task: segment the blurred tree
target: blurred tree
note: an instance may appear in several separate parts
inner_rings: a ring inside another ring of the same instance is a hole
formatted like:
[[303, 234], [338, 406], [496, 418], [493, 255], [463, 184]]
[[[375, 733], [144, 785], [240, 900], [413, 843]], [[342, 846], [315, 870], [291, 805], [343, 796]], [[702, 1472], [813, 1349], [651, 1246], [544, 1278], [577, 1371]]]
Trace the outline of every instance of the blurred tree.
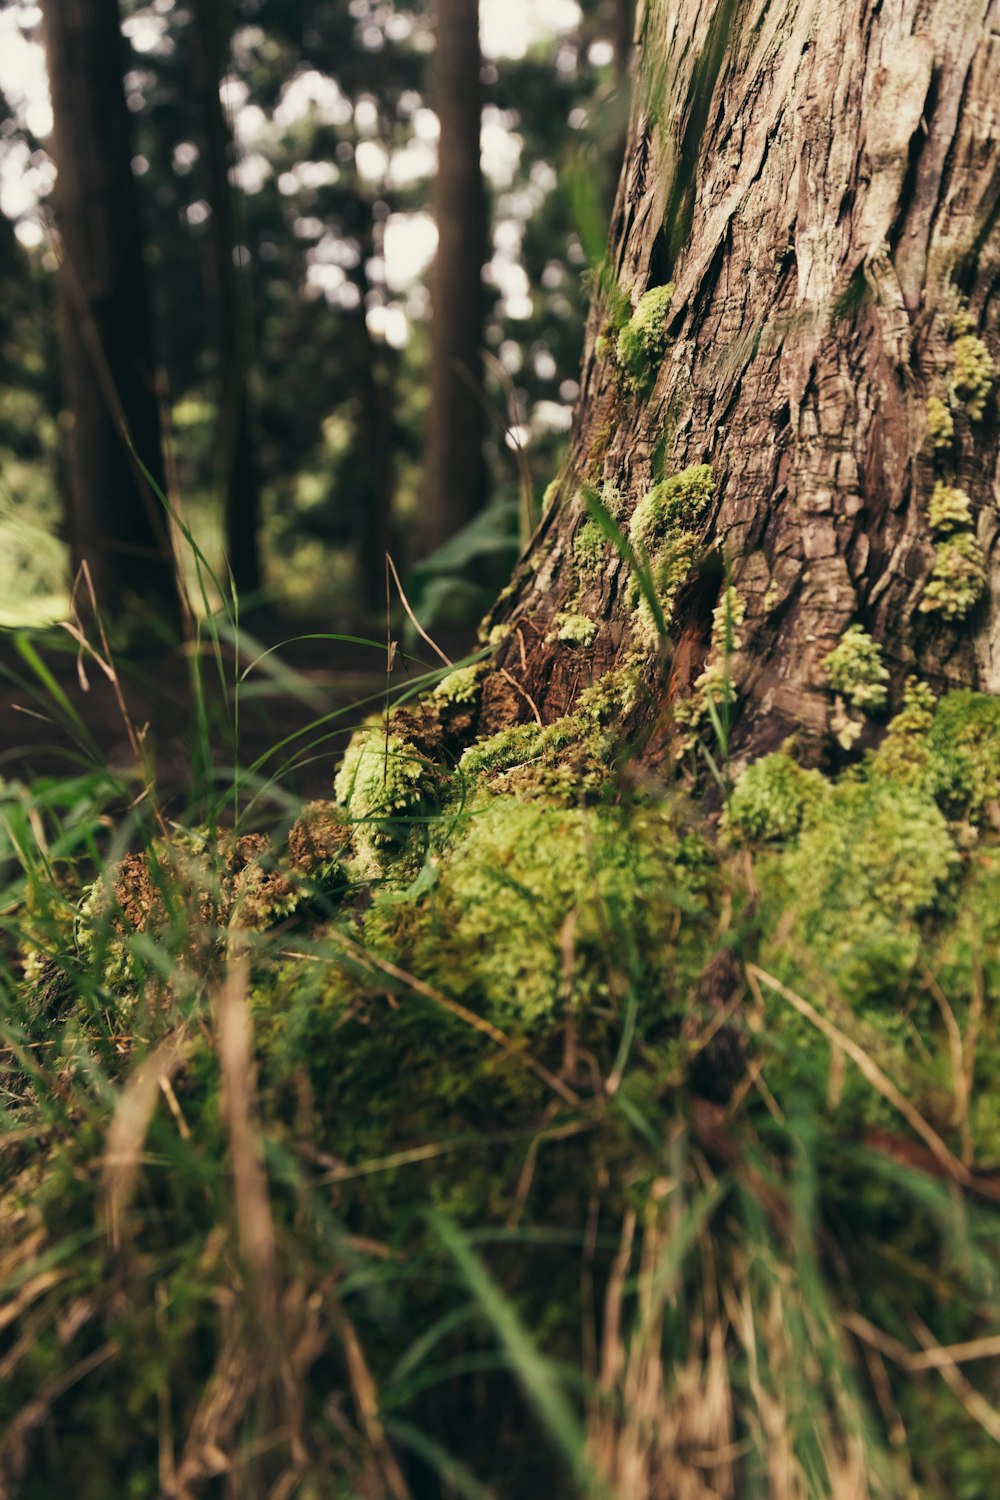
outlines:
[[[322, 596], [334, 569], [343, 608], [384, 602], [384, 550], [403, 558], [420, 517], [421, 442], [427, 419], [429, 326], [426, 254], [436, 121], [427, 103], [433, 37], [427, 0], [355, 0], [335, 7], [324, 0], [225, 0], [223, 144], [228, 148], [233, 232], [239, 241], [245, 339], [253, 352], [253, 433], [261, 495], [260, 536], [270, 587], [279, 598]], [[474, 578], [478, 587], [445, 590], [464, 619], [480, 615], [518, 539], [518, 496], [527, 472], [537, 503], [565, 448], [585, 319], [585, 262], [600, 257], [607, 220], [608, 142], [621, 137], [624, 121], [615, 37], [623, 0], [582, 0], [580, 20], [553, 33], [532, 17], [529, 37], [493, 28], [484, 69], [483, 157], [493, 241], [487, 247], [485, 345], [496, 352], [507, 378], [485, 375], [485, 467], [494, 500], [470, 561], [471, 540], [449, 567], [456, 586]], [[121, 0], [128, 42], [126, 92], [135, 130], [135, 171], [147, 230], [156, 323], [176, 427], [176, 474], [185, 512], [214, 557], [213, 457], [218, 468], [218, 368], [211, 285], [224, 280], [219, 222], [208, 173], [203, 103], [197, 88], [194, 6]], [[503, 431], [509, 421], [526, 447], [515, 454]]]
[[430, 100], [439, 120], [438, 167], [431, 192], [439, 240], [431, 276], [432, 321], [428, 379], [430, 398], [425, 437], [422, 503], [418, 526], [421, 549], [427, 552], [442, 544], [478, 511], [485, 496], [485, 469], [483, 446], [487, 423], [482, 386], [482, 356], [485, 310], [482, 270], [487, 257], [487, 223], [480, 141], [483, 98], [477, 0], [435, 0], [435, 47], [430, 70]]
[[250, 380], [251, 334], [247, 279], [243, 269], [251, 254], [238, 235], [236, 192], [231, 182], [232, 154], [230, 131], [220, 92], [228, 64], [232, 17], [225, 0], [193, 0], [193, 83], [198, 97], [200, 168], [209, 215], [204, 262], [217, 366], [218, 402], [216, 462], [227, 560], [237, 592], [245, 596], [258, 596], [263, 580], [258, 539], [259, 515], [259, 485], [250, 421]]
[[163, 485], [161, 435], [139, 214], [131, 169], [130, 131], [122, 84], [124, 61], [117, 0], [46, 0], [42, 7], [54, 121], [52, 147], [58, 174], [53, 203], [60, 240], [63, 369], [69, 422], [67, 470], [68, 526], [75, 562], [88, 562], [101, 610], [117, 620], [137, 610], [177, 624], [179, 607], [168, 527], [153, 485]]

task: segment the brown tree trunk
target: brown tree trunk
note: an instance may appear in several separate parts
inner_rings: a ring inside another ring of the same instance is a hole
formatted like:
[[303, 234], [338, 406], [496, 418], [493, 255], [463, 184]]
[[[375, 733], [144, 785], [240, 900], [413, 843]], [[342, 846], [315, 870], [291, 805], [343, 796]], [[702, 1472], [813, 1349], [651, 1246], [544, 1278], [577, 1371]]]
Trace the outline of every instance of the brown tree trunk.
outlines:
[[101, 609], [114, 619], [138, 606], [176, 623], [178, 600], [166, 516], [136, 457], [162, 489], [163, 475], [160, 423], [154, 381], [151, 326], [137, 200], [131, 169], [130, 132], [123, 87], [125, 58], [116, 0], [45, 0], [43, 7], [46, 47], [54, 118], [53, 153], [58, 172], [53, 204], [61, 242], [60, 278], [65, 394], [70, 424], [68, 448], [68, 526], [75, 563], [88, 562]]
[[386, 611], [386, 556], [391, 547], [394, 474], [392, 436], [394, 384], [392, 360], [393, 351], [374, 340], [366, 319], [366, 300], [370, 287], [365, 265], [375, 252], [370, 218], [361, 232], [362, 255], [355, 275], [361, 301], [353, 320], [352, 345], [356, 411], [353, 439], [354, 488], [359, 500], [355, 517], [355, 532], [358, 550], [360, 602], [365, 610], [376, 615]]
[[[851, 625], [862, 625], [881, 649], [892, 701], [911, 672], [938, 688], [961, 685], [1000, 692], [997, 411], [995, 365], [1000, 344], [1000, 2], [994, 0], [872, 0], [649, 0], [644, 16], [627, 153], [613, 220], [608, 262], [590, 318], [569, 465], [496, 620], [512, 627], [498, 659], [549, 720], [567, 710], [589, 680], [638, 653], [651, 689], [642, 716], [663, 726], [654, 743], [673, 740], [719, 659], [737, 691], [732, 745], [738, 758], [777, 746], [793, 729], [811, 756], [875, 735], [878, 723], [841, 699], [827, 657]], [[663, 564], [663, 539], [629, 518], [657, 480], [703, 464], [712, 465], [712, 497], [688, 525], [681, 580]], [[668, 632], [659, 646], [619, 548], [589, 531], [585, 487], [593, 485], [639, 554], [648, 555]], [[648, 369], [630, 364], [617, 329], [650, 288], [675, 283], [669, 310], [647, 331]], [[531, 715], [527, 699], [496, 673], [484, 698], [484, 725]], [[595, 622], [597, 635], [587, 650], [552, 631], [556, 615], [568, 612]], [[733, 641], [729, 656], [711, 622], [729, 576]], [[936, 487], [961, 493], [952, 530], [928, 506]]]
[[419, 551], [432, 551], [471, 518], [483, 502], [485, 487], [483, 444], [487, 427], [482, 388], [483, 301], [482, 268], [486, 259], [486, 205], [480, 158], [482, 94], [477, 0], [435, 0], [436, 47], [431, 66], [430, 98], [440, 123], [438, 172], [433, 183], [433, 206], [440, 238], [431, 278], [432, 312], [429, 382], [430, 405], [425, 434], [422, 508], [417, 528]]
[[229, 29], [221, 0], [196, 0], [194, 7], [194, 80], [199, 102], [201, 159], [206, 196], [211, 209], [206, 259], [206, 281], [215, 324], [219, 408], [217, 465], [223, 508], [227, 561], [239, 595], [257, 595], [263, 583], [258, 541], [259, 511], [259, 484], [250, 431], [249, 353], [250, 338], [244, 279], [235, 259], [237, 248], [235, 192], [229, 178], [232, 152], [230, 132], [220, 96]]

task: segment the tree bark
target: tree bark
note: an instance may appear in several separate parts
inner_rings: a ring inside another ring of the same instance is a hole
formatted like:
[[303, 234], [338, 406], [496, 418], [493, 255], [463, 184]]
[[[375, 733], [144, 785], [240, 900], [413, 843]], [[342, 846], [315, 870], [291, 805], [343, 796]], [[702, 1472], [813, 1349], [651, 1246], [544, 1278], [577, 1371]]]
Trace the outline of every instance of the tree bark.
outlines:
[[166, 516], [142, 465], [162, 489], [163, 465], [149, 307], [137, 198], [131, 170], [130, 132], [123, 87], [125, 55], [116, 0], [45, 0], [43, 11], [54, 124], [52, 147], [58, 175], [53, 199], [60, 238], [63, 367], [68, 418], [68, 527], [75, 564], [88, 563], [99, 606], [111, 618], [119, 618], [137, 606], [175, 624], [180, 613]]
[[[497, 673], [484, 699], [484, 726], [530, 716], [529, 697], [548, 721], [568, 710], [588, 681], [640, 651], [650, 692], [640, 716], [662, 729], [654, 744], [671, 740], [671, 715], [693, 693], [711, 655], [712, 618], [727, 577], [745, 614], [726, 665], [738, 695], [730, 747], [738, 759], [776, 747], [793, 730], [812, 759], [830, 753], [843, 712], [824, 660], [853, 623], [865, 627], [882, 652], [892, 702], [910, 673], [941, 689], [960, 685], [1000, 692], [997, 409], [995, 367], [1000, 341], [1000, 4], [995, 0], [916, 0], [649, 0], [644, 14], [628, 146], [613, 219], [608, 264], [590, 315], [570, 459], [558, 492], [494, 619], [511, 627], [497, 660], [523, 692]], [[589, 520], [580, 485], [616, 499], [622, 529], [656, 479], [710, 463], [715, 489], [698, 526], [698, 558], [665, 610], [669, 636], [658, 651], [639, 630], [629, 563], [609, 544], [597, 568], [583, 576], [574, 542]], [[932, 526], [927, 507], [937, 485], [961, 491], [968, 500], [967, 551], [986, 577], [977, 602], [935, 602], [942, 528]], [[675, 283], [648, 384], [638, 391], [616, 361], [615, 295], [627, 296], [626, 315], [649, 288]], [[599, 626], [590, 649], [552, 639], [555, 615], [571, 609]], [[876, 720], [857, 727], [862, 747], [878, 732]]]
[[209, 305], [213, 309], [217, 363], [219, 415], [217, 449], [217, 472], [222, 499], [227, 558], [233, 581], [240, 595], [258, 595], [263, 583], [258, 537], [260, 503], [259, 484], [250, 427], [249, 353], [250, 337], [248, 312], [244, 302], [244, 281], [235, 259], [237, 244], [236, 192], [229, 178], [232, 152], [231, 136], [219, 92], [225, 66], [228, 29], [221, 0], [197, 0], [193, 8], [194, 78], [199, 104], [201, 160], [206, 197], [212, 212], [206, 244], [205, 271]]
[[433, 205], [438, 231], [438, 246], [431, 278], [432, 322], [428, 380], [430, 403], [425, 433], [422, 507], [417, 527], [419, 551], [431, 552], [470, 519], [481, 506], [485, 492], [484, 440], [487, 427], [482, 388], [482, 356], [485, 303], [481, 272], [487, 257], [487, 214], [480, 158], [480, 125], [483, 100], [477, 0], [435, 0], [436, 46], [431, 65], [430, 96], [440, 124], [438, 168], [433, 187]]

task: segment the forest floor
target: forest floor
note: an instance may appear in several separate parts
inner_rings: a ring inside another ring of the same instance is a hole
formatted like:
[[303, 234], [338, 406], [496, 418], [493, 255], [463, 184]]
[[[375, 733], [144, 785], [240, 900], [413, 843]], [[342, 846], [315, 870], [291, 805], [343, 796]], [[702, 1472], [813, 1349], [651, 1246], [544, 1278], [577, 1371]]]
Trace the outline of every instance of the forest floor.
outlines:
[[[707, 735], [672, 773], [634, 775], [642, 748], [623, 728], [640, 676], [606, 672], [574, 716], [474, 735], [489, 663], [447, 675], [430, 647], [387, 653], [381, 628], [256, 620], [251, 632], [110, 673], [59, 630], [0, 638], [0, 1500], [63, 1494], [71, 1472], [76, 1500], [145, 1496], [229, 1495], [374, 1500], [767, 1495], [769, 1500], [974, 1500], [999, 1493], [1000, 1025], [1000, 698], [912, 687], [878, 747], [837, 779], [797, 764], [787, 746], [727, 781], [723, 737]], [[385, 706], [399, 705], [389, 725], [347, 736]], [[458, 661], [470, 642], [440, 635], [440, 649]]]
[[[377, 709], [388, 684], [396, 693], [408, 680], [441, 665], [421, 641], [416, 652], [397, 646], [387, 677], [385, 628], [360, 619], [332, 630], [328, 619], [285, 619], [275, 614], [254, 620], [238, 660], [235, 647], [203, 642], [200, 667], [205, 712], [219, 734], [213, 738], [220, 766], [231, 776], [234, 746], [223, 726], [231, 721], [232, 683], [241, 677], [238, 763], [244, 767], [261, 762], [266, 775], [276, 775], [304, 800], [329, 795], [335, 763], [359, 720]], [[66, 701], [59, 712], [58, 695], [18, 647], [19, 632], [0, 631], [0, 779], [30, 781], [41, 776], [64, 776], [103, 765], [124, 780], [139, 770], [130, 731], [143, 733], [163, 805], [169, 809], [183, 803], [191, 782], [196, 704], [191, 650], [182, 648], [168, 655], [116, 661], [118, 685], [66, 635], [55, 629], [31, 635], [31, 642]], [[470, 649], [471, 631], [444, 631], [441, 648], [456, 661]], [[316, 721], [326, 718], [327, 744], [310, 753], [297, 753]]]

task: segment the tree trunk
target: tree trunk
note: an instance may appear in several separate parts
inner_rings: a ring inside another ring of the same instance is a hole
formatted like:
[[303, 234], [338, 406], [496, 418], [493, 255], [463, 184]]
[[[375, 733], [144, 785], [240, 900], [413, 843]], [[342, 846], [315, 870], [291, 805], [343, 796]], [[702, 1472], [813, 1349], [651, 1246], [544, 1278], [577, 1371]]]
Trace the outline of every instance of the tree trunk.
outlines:
[[357, 422], [354, 429], [355, 481], [361, 501], [354, 518], [358, 549], [358, 584], [361, 605], [371, 614], [385, 613], [385, 553], [390, 552], [393, 523], [393, 349], [376, 344], [368, 327], [362, 303], [354, 322], [354, 379], [357, 384]]
[[[940, 689], [960, 685], [1000, 692], [997, 406], [994, 362], [1000, 341], [1000, 4], [995, 0], [897, 0], [786, 0], [651, 0], [645, 10], [627, 152], [614, 213], [609, 254], [590, 317], [568, 469], [494, 621], [510, 627], [497, 661], [521, 688], [494, 673], [484, 699], [484, 727], [532, 715], [529, 696], [547, 722], [567, 710], [590, 679], [626, 661], [641, 664], [650, 690], [639, 713], [658, 746], [685, 744], [685, 730], [711, 719], [705, 697], [735, 698], [729, 748], [739, 759], [774, 747], [793, 731], [811, 759], [876, 735], [879, 694], [852, 693], [851, 673], [827, 658], [852, 626], [862, 626], [879, 648], [892, 703], [910, 673]], [[662, 610], [659, 642], [653, 605], [636, 587], [621, 544], [606, 543], [587, 513], [595, 493], [618, 523]], [[710, 464], [711, 496], [698, 498], [691, 474], [635, 510], [658, 480]], [[558, 615], [589, 618], [598, 629], [586, 651], [553, 625]], [[639, 299], [670, 282], [671, 294]]]
[[235, 257], [237, 250], [235, 191], [230, 181], [231, 138], [220, 95], [229, 29], [220, 0], [196, 0], [193, 11], [194, 73], [199, 105], [201, 162], [206, 195], [211, 211], [205, 263], [208, 299], [214, 315], [219, 405], [217, 468], [222, 499], [227, 558], [235, 587], [241, 595], [257, 595], [263, 582], [258, 540], [259, 512], [259, 483], [250, 433], [249, 352], [249, 319], [245, 303], [243, 278]]
[[417, 528], [420, 552], [431, 552], [470, 519], [481, 505], [485, 494], [484, 440], [487, 426], [481, 378], [484, 311], [482, 268], [487, 257], [486, 206], [480, 159], [482, 93], [477, 0], [435, 0], [436, 46], [431, 67], [430, 97], [440, 123], [438, 167], [432, 192], [439, 239], [431, 279], [432, 313], [429, 382], [430, 405], [425, 435], [422, 509]]
[[47, 0], [43, 6], [46, 47], [54, 118], [53, 155], [59, 172], [53, 200], [61, 242], [60, 278], [65, 394], [70, 422], [68, 453], [68, 526], [75, 563], [88, 562], [101, 610], [113, 619], [139, 607], [177, 623], [178, 599], [166, 517], [129, 444], [156, 484], [163, 485], [161, 437], [152, 350], [152, 337], [137, 199], [131, 171], [130, 131], [123, 88], [125, 58], [116, 0]]

